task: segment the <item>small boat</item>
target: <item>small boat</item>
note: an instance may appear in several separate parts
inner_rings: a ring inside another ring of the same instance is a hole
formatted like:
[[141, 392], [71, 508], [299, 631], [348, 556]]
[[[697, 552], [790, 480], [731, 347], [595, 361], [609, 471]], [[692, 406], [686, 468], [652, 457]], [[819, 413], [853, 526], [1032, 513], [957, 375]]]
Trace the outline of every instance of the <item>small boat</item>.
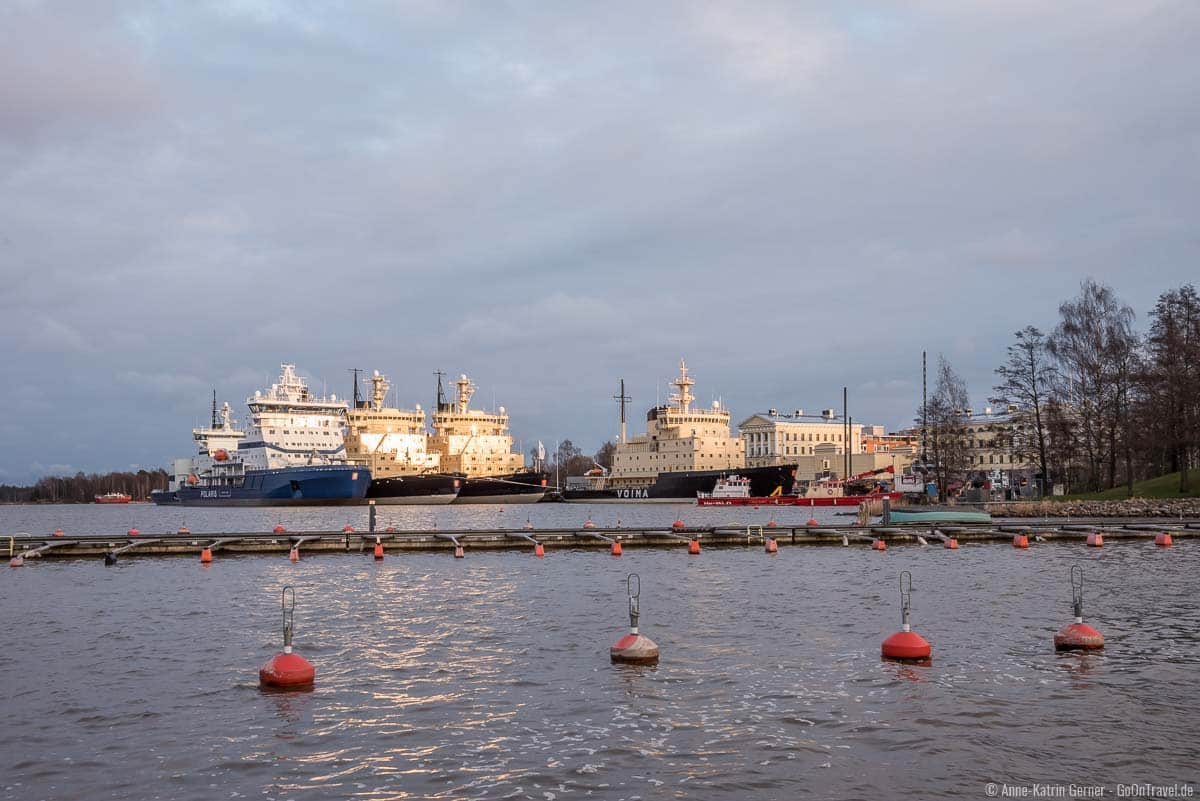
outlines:
[[102, 504], [121, 504], [130, 503], [132, 499], [130, 495], [118, 492], [109, 492], [102, 495], [95, 495], [95, 503]]
[[883, 524], [912, 522], [931, 523], [990, 523], [992, 519], [989, 513], [970, 508], [928, 507], [904, 507], [899, 509], [893, 508], [885, 511]]

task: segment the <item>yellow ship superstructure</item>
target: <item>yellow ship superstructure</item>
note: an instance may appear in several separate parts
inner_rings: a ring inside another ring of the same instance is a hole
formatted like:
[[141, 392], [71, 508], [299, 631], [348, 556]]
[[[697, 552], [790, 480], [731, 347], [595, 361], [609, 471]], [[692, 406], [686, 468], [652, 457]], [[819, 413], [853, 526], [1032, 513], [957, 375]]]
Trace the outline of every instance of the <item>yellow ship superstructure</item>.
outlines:
[[347, 418], [348, 432], [346, 438], [347, 458], [369, 465], [373, 478], [380, 479], [397, 476], [442, 472], [441, 457], [437, 452], [430, 452], [427, 447], [426, 413], [418, 404], [414, 410], [404, 410], [386, 406], [386, 399], [390, 386], [385, 376], [374, 370], [370, 399], [364, 404], [348, 411]]
[[457, 389], [453, 402], [441, 402], [432, 419], [433, 434], [429, 437], [428, 450], [440, 458], [441, 471], [464, 473], [469, 478], [506, 475], [526, 470], [523, 454], [512, 452], [513, 439], [509, 434], [509, 419], [504, 406], [493, 412], [468, 408], [476, 387], [465, 374], [452, 384]]

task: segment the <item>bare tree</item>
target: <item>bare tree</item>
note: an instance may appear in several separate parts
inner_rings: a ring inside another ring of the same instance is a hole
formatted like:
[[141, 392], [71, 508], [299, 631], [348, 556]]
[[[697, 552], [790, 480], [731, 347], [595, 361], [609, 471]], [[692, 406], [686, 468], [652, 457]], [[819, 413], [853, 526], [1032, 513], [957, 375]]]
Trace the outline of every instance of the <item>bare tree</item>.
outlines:
[[[943, 356], [939, 356], [938, 374], [935, 388], [925, 411], [927, 420], [929, 445], [940, 499], [947, 499], [950, 482], [965, 479], [968, 470], [969, 451], [966, 434], [967, 411], [969, 400], [965, 383]], [[918, 421], [922, 410], [918, 409]]]
[[1136, 371], [1138, 339], [1132, 328], [1135, 315], [1132, 309], [1118, 300], [1111, 288], [1086, 279], [1077, 298], [1059, 305], [1060, 321], [1047, 342], [1048, 349], [1058, 362], [1061, 378], [1057, 390], [1060, 399], [1070, 410], [1087, 465], [1087, 481], [1089, 490], [1115, 486], [1119, 445], [1125, 445], [1127, 480], [1132, 480], [1131, 457], [1131, 394]]
[[1200, 297], [1191, 284], [1161, 294], [1150, 317], [1152, 321], [1147, 341], [1148, 358], [1143, 375], [1143, 384], [1151, 407], [1150, 416], [1161, 424], [1162, 446], [1168, 457], [1170, 470], [1180, 472], [1180, 493], [1189, 492], [1189, 467], [1200, 437], [1197, 427], [1200, 422], [1200, 304]]
[[1024, 459], [1031, 455], [1036, 455], [1043, 482], [1049, 481], [1049, 463], [1045, 409], [1051, 389], [1059, 378], [1057, 370], [1051, 360], [1044, 335], [1035, 326], [1028, 326], [1015, 333], [1016, 342], [1007, 348], [1008, 360], [995, 371], [1004, 381], [993, 388], [992, 403], [1015, 406], [1017, 410], [1010, 430], [1013, 450]]

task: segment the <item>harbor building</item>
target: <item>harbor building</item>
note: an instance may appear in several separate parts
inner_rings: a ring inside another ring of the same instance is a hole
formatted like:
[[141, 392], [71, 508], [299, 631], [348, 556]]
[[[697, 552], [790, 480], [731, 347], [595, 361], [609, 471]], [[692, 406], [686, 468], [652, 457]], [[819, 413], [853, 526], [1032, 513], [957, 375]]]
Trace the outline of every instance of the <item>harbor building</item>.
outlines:
[[744, 443], [747, 466], [764, 466], [784, 464], [797, 464], [797, 480], [811, 480], [823, 476], [843, 477], [846, 467], [845, 453], [850, 450], [850, 476], [891, 467], [897, 475], [907, 469], [915, 459], [918, 450], [907, 436], [885, 434], [884, 426], [850, 424], [848, 441], [844, 420], [832, 409], [825, 409], [818, 415], [807, 415], [801, 409], [782, 414], [772, 408], [766, 412], [753, 415], [740, 423], [738, 428]]

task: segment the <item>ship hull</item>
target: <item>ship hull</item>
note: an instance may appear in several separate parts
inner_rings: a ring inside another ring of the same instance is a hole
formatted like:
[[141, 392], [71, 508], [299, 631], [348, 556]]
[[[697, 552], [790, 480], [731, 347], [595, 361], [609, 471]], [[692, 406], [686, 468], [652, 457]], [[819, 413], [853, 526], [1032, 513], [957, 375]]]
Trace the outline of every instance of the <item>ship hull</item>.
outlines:
[[100, 496], [95, 496], [95, 503], [100, 504], [127, 504], [131, 502], [131, 497], [127, 496], [116, 498]]
[[795, 506], [806, 507], [849, 506], [855, 507], [864, 502], [878, 501], [885, 499], [896, 501], [902, 498], [905, 493], [885, 493], [881, 494], [834, 497], [799, 498], [791, 496], [735, 498], [698, 498], [697, 505], [704, 506]]
[[433, 474], [398, 476], [373, 479], [365, 497], [368, 502], [373, 501], [378, 505], [443, 505], [453, 503], [459, 495], [464, 478], [463, 474]]
[[358, 504], [362, 502], [370, 484], [370, 471], [362, 467], [335, 465], [249, 470], [240, 486], [219, 485], [215, 486], [184, 486], [172, 492], [152, 493], [153, 502], [162, 505], [201, 506], [314, 506]]
[[465, 480], [456, 500], [455, 504], [530, 504], [540, 502], [547, 492], [548, 473], [534, 471], [529, 471], [499, 476], [469, 478]]
[[794, 486], [796, 465], [779, 465], [763, 467], [705, 471], [682, 471], [659, 474], [653, 484], [644, 487], [592, 489], [580, 490], [564, 489], [562, 495], [564, 502], [607, 502], [622, 503], [627, 502], [694, 503], [699, 492], [711, 493], [719, 479], [736, 475], [750, 479], [752, 496], [758, 497], [775, 495], [781, 497], [788, 495]]

